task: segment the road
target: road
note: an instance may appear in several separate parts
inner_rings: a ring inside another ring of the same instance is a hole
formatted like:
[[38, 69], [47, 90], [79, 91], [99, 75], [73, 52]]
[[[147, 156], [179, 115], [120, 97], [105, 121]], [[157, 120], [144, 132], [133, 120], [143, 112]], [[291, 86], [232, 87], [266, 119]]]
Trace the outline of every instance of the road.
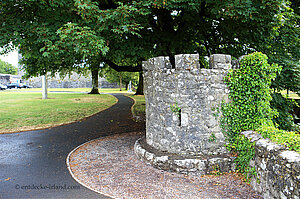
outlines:
[[79, 145], [93, 139], [114, 134], [138, 131], [144, 131], [145, 128], [144, 123], [137, 123], [132, 120], [130, 109], [133, 103], [131, 99], [120, 94], [112, 94], [119, 99], [117, 104], [85, 120], [67, 125], [56, 127], [49, 129], [9, 134], [0, 134], [0, 198], [4, 199], [19, 198], [109, 198], [96, 193], [80, 185], [73, 179], [69, 173], [65, 162], [66, 158], [70, 151]]

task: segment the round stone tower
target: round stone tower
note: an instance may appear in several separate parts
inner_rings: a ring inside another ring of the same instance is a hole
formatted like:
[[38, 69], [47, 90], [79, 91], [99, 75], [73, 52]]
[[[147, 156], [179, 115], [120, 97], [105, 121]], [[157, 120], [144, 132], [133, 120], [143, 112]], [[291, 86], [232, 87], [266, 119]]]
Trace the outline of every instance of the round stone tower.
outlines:
[[228, 90], [226, 85], [223, 80], [231, 66], [231, 56], [227, 55], [215, 54], [210, 57], [210, 62], [209, 69], [201, 68], [200, 67], [198, 54], [184, 54], [175, 56], [175, 67], [173, 69], [168, 57], [159, 57], [153, 58], [143, 63], [144, 79], [144, 87], [146, 102], [146, 137], [137, 141], [135, 145], [135, 152], [138, 157], [158, 168], [183, 172], [196, 172], [204, 174], [216, 169], [223, 171], [228, 171], [233, 169], [233, 157], [230, 156], [225, 146], [225, 137], [221, 131], [219, 120], [221, 103], [228, 100]]

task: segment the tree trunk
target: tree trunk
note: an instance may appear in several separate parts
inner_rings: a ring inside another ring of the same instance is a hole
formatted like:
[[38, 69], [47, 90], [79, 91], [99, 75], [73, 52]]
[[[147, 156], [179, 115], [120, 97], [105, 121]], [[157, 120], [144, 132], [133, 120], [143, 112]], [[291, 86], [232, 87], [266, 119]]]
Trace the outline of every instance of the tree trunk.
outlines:
[[122, 79], [121, 75], [119, 75], [120, 81], [119, 85], [120, 87], [120, 91], [122, 91]]
[[48, 99], [48, 94], [47, 87], [48, 89], [47, 78], [47, 74], [46, 74], [42, 76], [42, 99]]
[[139, 76], [139, 80], [138, 87], [136, 91], [135, 95], [144, 95], [144, 90], [143, 86], [144, 88], [143, 79], [143, 72], [140, 72]]
[[92, 88], [90, 92], [88, 93], [91, 94], [100, 94], [98, 88], [98, 81], [99, 69], [95, 67], [96, 68], [92, 68], [91, 70], [92, 74]]

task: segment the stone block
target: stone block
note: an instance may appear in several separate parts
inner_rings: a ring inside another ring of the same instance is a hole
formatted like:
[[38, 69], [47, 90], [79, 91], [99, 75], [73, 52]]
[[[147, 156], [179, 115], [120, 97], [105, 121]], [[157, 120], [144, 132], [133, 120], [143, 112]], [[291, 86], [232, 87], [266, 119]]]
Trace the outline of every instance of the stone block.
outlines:
[[178, 55], [175, 55], [175, 64], [176, 62], [175, 68], [178, 69], [183, 69], [191, 71], [192, 70], [199, 69], [200, 67], [199, 59], [199, 55], [197, 54], [182, 54]]
[[182, 113], [181, 116], [181, 125], [184, 126], [188, 126], [189, 124], [189, 122], [188, 113]]
[[225, 59], [225, 63], [227, 64], [231, 64], [231, 56], [229, 55], [224, 55], [226, 56]]
[[226, 61], [226, 55], [222, 54], [214, 54], [211, 56], [211, 60], [215, 63], [224, 63], [225, 65]]
[[259, 140], [259, 139], [263, 139], [263, 137], [259, 134], [253, 131], [245, 131], [241, 133], [251, 141], [249, 142], [255, 142]]
[[294, 151], [289, 151], [285, 150], [287, 151], [283, 151], [278, 155], [282, 158], [285, 159], [289, 162], [296, 163], [296, 164], [300, 164], [300, 154]]
[[[263, 193], [265, 198], [295, 198], [299, 197], [299, 183], [300, 179], [299, 170], [296, 169], [300, 167], [300, 156], [297, 152], [285, 150], [283, 146], [274, 143], [267, 139], [259, 138], [255, 132], [250, 131], [242, 133], [249, 139], [253, 140], [257, 140], [255, 148], [256, 153], [255, 160], [250, 161], [250, 165], [255, 167], [257, 172], [260, 183], [256, 183], [251, 181], [251, 186], [256, 190], [261, 193]], [[295, 178], [299, 175], [299, 179]]]
[[215, 69], [223, 69], [227, 70], [231, 68], [231, 57], [230, 55], [218, 54], [214, 54], [210, 56], [210, 68]]

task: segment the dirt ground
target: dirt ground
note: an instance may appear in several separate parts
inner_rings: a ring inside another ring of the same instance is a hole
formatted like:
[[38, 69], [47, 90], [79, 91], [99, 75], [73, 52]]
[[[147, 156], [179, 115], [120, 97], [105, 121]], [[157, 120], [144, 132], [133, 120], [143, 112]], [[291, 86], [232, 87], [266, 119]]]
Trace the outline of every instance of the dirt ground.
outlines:
[[67, 161], [69, 165], [69, 169], [73, 177], [81, 184], [99, 193], [115, 198], [186, 198], [184, 199], [194, 198], [262, 198], [262, 196], [255, 192], [249, 185], [242, 181], [238, 174], [234, 173], [230, 173], [219, 175], [191, 176], [159, 170], [152, 167], [137, 159], [134, 153], [133, 148], [135, 141], [142, 136], [142, 133], [129, 133], [131, 134], [116, 135], [101, 139], [97, 139], [82, 145], [72, 152], [69, 156]]

